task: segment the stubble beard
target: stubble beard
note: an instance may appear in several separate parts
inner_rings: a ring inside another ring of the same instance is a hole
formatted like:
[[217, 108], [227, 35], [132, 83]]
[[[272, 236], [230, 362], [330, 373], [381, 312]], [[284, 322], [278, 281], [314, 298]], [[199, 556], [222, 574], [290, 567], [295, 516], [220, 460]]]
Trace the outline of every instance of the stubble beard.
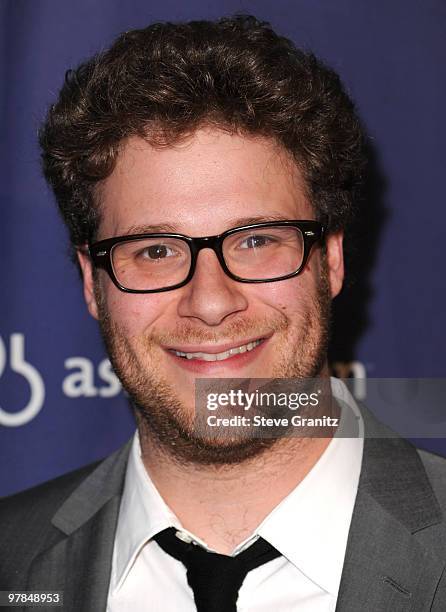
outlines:
[[[120, 327], [111, 319], [100, 289], [96, 284], [95, 294], [99, 309], [99, 321], [101, 332], [111, 363], [129, 397], [134, 409], [142, 445], [154, 445], [158, 451], [166, 453], [176, 462], [219, 466], [237, 464], [258, 457], [277, 443], [280, 437], [266, 437], [247, 435], [243, 437], [239, 435], [205, 436], [202, 429], [196, 427], [195, 408], [184, 405], [175, 390], [175, 383], [166, 379], [158, 364], [160, 345], [178, 345], [221, 341], [222, 333], [215, 333], [185, 325], [169, 334], [155, 332], [137, 339], [134, 346]], [[293, 330], [291, 323], [285, 314], [278, 313], [274, 319], [270, 317], [264, 321], [242, 319], [224, 327], [224, 339], [251, 337], [259, 337], [259, 331], [273, 331], [276, 338], [282, 338], [282, 343], [275, 341], [284, 349], [268, 377], [274, 379], [300, 378], [311, 379], [318, 377], [325, 365], [329, 339], [331, 300], [327, 272], [324, 268], [317, 294], [307, 301], [300, 317], [298, 337], [291, 341]]]

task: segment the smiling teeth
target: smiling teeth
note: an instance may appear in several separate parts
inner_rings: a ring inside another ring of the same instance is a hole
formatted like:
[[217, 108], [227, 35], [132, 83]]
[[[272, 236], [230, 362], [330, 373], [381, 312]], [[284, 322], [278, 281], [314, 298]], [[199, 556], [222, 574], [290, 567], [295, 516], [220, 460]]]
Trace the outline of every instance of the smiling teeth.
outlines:
[[248, 352], [260, 344], [264, 340], [260, 339], [253, 342], [243, 345], [239, 347], [232, 348], [227, 351], [215, 354], [211, 353], [198, 352], [194, 353], [189, 353], [178, 351], [173, 350], [172, 352], [176, 355], [188, 359], [199, 359], [205, 361], [222, 361], [237, 354]]

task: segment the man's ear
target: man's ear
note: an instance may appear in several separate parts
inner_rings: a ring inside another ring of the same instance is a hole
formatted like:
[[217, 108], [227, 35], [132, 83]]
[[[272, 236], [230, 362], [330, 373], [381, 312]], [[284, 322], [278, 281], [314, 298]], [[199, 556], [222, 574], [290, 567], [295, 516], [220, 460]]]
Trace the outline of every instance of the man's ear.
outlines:
[[344, 277], [343, 237], [343, 231], [329, 234], [328, 235], [325, 240], [326, 246], [326, 257], [330, 290], [332, 298], [336, 297], [340, 292], [342, 288]]
[[78, 249], [77, 252], [78, 261], [81, 268], [83, 280], [83, 286], [84, 296], [89, 312], [95, 319], [99, 319], [98, 306], [96, 300], [94, 289], [93, 266], [90, 258], [88, 254], [85, 250]]

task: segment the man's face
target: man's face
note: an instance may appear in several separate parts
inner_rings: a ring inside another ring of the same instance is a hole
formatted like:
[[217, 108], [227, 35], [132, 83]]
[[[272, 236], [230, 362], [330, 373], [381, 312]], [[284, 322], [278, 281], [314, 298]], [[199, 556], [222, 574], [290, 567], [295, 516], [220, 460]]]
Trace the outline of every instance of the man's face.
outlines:
[[[119, 291], [101, 269], [95, 285], [89, 259], [80, 255], [84, 276], [85, 297], [91, 314], [99, 320], [112, 362], [125, 387], [139, 408], [139, 420], [147, 425], [162, 444], [174, 446], [184, 459], [222, 462], [222, 448], [213, 449], [214, 443], [200, 439], [194, 432], [194, 378], [254, 378], [313, 377], [326, 374], [326, 350], [330, 300], [340, 290], [343, 274], [341, 235], [328, 236], [326, 258], [318, 245], [314, 248], [304, 271], [297, 277], [273, 283], [245, 284], [232, 280], [223, 272], [214, 252], [208, 249], [200, 251], [194, 278], [185, 286], [169, 292], [149, 294], [130, 294]], [[155, 148], [137, 137], [128, 140], [123, 148], [114, 171], [101, 186], [99, 194], [102, 216], [98, 239], [154, 231], [176, 232], [194, 237], [218, 234], [228, 229], [254, 222], [282, 219], [314, 219], [315, 215], [306, 195], [303, 177], [286, 152], [271, 140], [229, 134], [215, 129], [202, 129], [185, 141], [172, 147]], [[180, 357], [174, 352], [220, 354], [231, 348], [250, 347], [255, 343], [253, 349], [213, 361]], [[232, 443], [238, 459], [258, 453], [262, 446], [258, 439]], [[229, 442], [223, 456], [231, 462], [231, 451]]]

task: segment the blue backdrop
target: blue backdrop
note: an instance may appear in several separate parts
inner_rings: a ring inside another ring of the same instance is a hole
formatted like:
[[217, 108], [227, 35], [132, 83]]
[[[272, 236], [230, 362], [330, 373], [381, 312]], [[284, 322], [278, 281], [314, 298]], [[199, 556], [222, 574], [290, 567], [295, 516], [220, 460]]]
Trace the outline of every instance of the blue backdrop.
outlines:
[[[446, 210], [444, 204], [446, 78], [446, 3], [442, 0], [380, 0], [275, 0], [255, 1], [155, 0], [58, 0], [3, 0], [0, 6], [1, 30], [0, 88], [1, 94], [0, 268], [1, 278], [0, 325], [0, 495], [7, 494], [57, 475], [108, 454], [128, 438], [134, 427], [130, 411], [106, 360], [96, 325], [86, 312], [77, 273], [67, 256], [67, 239], [50, 194], [40, 174], [36, 132], [46, 110], [60, 88], [66, 69], [107, 46], [119, 32], [161, 20], [188, 20], [248, 12], [270, 21], [275, 28], [301, 46], [312, 49], [340, 73], [359, 109], [369, 133], [372, 171], [360, 232], [362, 249], [353, 261], [359, 282], [338, 301], [332, 353], [335, 360], [354, 361], [353, 372], [371, 377], [443, 377], [445, 373], [446, 285], [444, 275]], [[430, 440], [428, 446], [446, 454], [446, 440]]]

